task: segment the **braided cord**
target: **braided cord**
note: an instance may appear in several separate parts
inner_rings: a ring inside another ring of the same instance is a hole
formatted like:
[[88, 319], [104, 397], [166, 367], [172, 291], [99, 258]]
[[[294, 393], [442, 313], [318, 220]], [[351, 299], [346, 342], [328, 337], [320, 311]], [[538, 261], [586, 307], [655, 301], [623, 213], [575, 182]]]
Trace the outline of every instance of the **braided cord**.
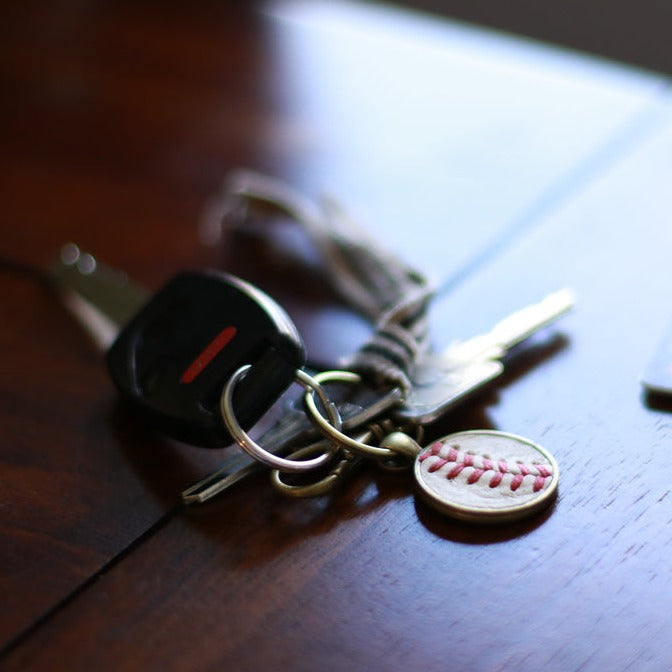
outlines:
[[404, 393], [410, 390], [409, 373], [419, 353], [428, 348], [427, 306], [434, 293], [424, 275], [408, 266], [372, 239], [347, 216], [335, 201], [324, 198], [317, 202], [311, 201], [278, 180], [249, 171], [236, 171], [226, 178], [221, 196], [209, 208], [205, 222], [207, 237], [212, 240], [218, 238], [223, 230], [238, 225], [253, 206], [265, 206], [287, 215], [303, 229], [321, 256], [325, 267], [325, 275], [335, 292], [349, 305], [366, 317], [375, 327], [370, 339], [346, 362], [349, 369], [360, 374], [376, 387], [400, 387]]

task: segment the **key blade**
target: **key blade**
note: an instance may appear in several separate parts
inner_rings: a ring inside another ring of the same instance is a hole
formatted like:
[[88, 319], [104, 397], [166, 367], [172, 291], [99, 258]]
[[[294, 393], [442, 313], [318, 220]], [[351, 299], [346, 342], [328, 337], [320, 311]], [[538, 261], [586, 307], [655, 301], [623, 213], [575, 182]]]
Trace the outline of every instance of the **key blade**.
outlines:
[[119, 331], [119, 326], [74, 290], [63, 290], [61, 294], [62, 303], [71, 314], [76, 318], [80, 325], [88, 334], [96, 346], [101, 350], [107, 350], [115, 339]]
[[431, 423], [437, 420], [467, 397], [501, 374], [504, 368], [503, 364], [498, 360], [478, 360], [458, 366], [452, 360], [448, 360], [441, 354], [427, 357], [417, 364], [412, 380], [413, 386], [402, 407], [393, 413], [395, 420], [422, 425]]
[[240, 481], [262, 469], [263, 465], [245, 454], [237, 453], [228, 458], [219, 469], [186, 489], [181, 494], [183, 504], [201, 504], [211, 499], [222, 492], [228, 489]]
[[[286, 407], [282, 416], [256, 440], [267, 450], [279, 456], [284, 456], [291, 452], [320, 440], [321, 434], [302, 408]], [[362, 428], [389, 411], [400, 403], [403, 394], [398, 388], [382, 393], [376, 390], [362, 387], [355, 390], [351, 397], [336, 404], [343, 421], [343, 429], [347, 432], [359, 431], [362, 437], [357, 440], [368, 440], [369, 430], [362, 432]], [[255, 461], [244, 453], [238, 453], [227, 459], [219, 469], [183, 491], [182, 499], [185, 504], [201, 504], [220, 494], [248, 476], [264, 468], [262, 464]], [[305, 496], [297, 494], [300, 489], [293, 489], [294, 496]], [[312, 486], [307, 486], [305, 490], [306, 494]]]
[[523, 341], [537, 331], [551, 323], [570, 310], [575, 304], [575, 294], [570, 290], [566, 288], [548, 295], [541, 301], [516, 312], [497, 323], [491, 332], [494, 344], [507, 350]]
[[92, 255], [82, 252], [75, 244], [67, 244], [61, 251], [60, 258], [51, 266], [51, 276], [61, 290], [64, 303], [101, 348], [108, 347], [121, 327], [145, 304], [149, 296], [147, 291], [130, 281], [126, 274], [98, 263]]
[[442, 353], [427, 353], [420, 356], [410, 375], [412, 388], [405, 402], [393, 415], [399, 420], [421, 424], [433, 422], [502, 373], [504, 366], [500, 360], [509, 348], [523, 341], [539, 329], [547, 325], [570, 309], [575, 304], [574, 294], [567, 288], [546, 296], [541, 302], [518, 311], [501, 321], [489, 332], [466, 341], [454, 343]]
[[453, 360], [457, 363], [482, 359], [494, 359], [502, 357], [506, 351], [525, 340], [542, 328], [548, 325], [570, 310], [575, 305], [575, 294], [570, 290], [566, 288], [550, 294], [540, 301], [515, 312], [499, 322], [487, 333], [479, 335], [468, 340], [451, 344], [443, 354], [447, 360]]

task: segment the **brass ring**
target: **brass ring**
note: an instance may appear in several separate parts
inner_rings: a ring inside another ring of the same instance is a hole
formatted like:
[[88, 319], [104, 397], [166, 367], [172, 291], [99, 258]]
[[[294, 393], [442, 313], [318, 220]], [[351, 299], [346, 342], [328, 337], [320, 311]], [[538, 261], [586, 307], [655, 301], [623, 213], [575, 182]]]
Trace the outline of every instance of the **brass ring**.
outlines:
[[[244, 365], [233, 374], [223, 389], [220, 401], [220, 410], [227, 429], [235, 441], [245, 452], [256, 460], [268, 466], [283, 472], [303, 472], [312, 470], [326, 464], [333, 456], [334, 450], [329, 450], [315, 458], [300, 461], [280, 457], [264, 449], [249, 436], [242, 428], [236, 419], [232, 401], [234, 389], [237, 383], [245, 377], [252, 365]], [[316, 380], [304, 372], [297, 369], [296, 374], [296, 381], [307, 390], [306, 394], [310, 394], [312, 403], [316, 413], [318, 413], [314, 400], [315, 393], [323, 403], [330, 422], [336, 427], [341, 427], [342, 423], [340, 415], [335, 405], [329, 401], [327, 395]]]
[[[351, 454], [343, 454], [335, 465], [322, 479], [311, 483], [299, 485], [291, 485], [284, 482], [281, 477], [281, 472], [275, 468], [271, 473], [271, 482], [274, 488], [284, 495], [295, 498], [312, 497], [326, 494], [332, 491], [342, 479], [345, 471], [353, 467], [360, 460]], [[325, 439], [317, 443], [304, 447], [292, 453], [289, 457], [294, 460], [323, 449]]]
[[[313, 389], [308, 389], [304, 395], [304, 403], [307, 411], [322, 433], [341, 447], [361, 455], [378, 459], [392, 458], [397, 456], [399, 452], [386, 448], [372, 446], [357, 440], [344, 434], [341, 429], [320, 413], [315, 402]], [[361, 376], [353, 372], [341, 371], [328, 371], [316, 375], [313, 380], [320, 388], [323, 383], [334, 382], [357, 384], [361, 383]]]

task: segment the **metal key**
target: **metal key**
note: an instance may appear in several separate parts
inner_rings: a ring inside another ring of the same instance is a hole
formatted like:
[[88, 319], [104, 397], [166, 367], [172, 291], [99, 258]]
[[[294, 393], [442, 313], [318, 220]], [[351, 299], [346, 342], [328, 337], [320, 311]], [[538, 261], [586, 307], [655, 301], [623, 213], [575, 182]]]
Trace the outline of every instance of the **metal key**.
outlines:
[[394, 415], [398, 421], [422, 424], [434, 422], [467, 397], [501, 374], [505, 368], [501, 360], [508, 350], [521, 342], [571, 309], [576, 299], [572, 291], [564, 289], [549, 295], [541, 301], [516, 312], [496, 324], [491, 331], [468, 340], [452, 343], [443, 353], [429, 353], [420, 357], [411, 373], [412, 388], [404, 404]]
[[125, 273], [100, 264], [92, 255], [81, 251], [75, 244], [70, 243], [63, 247], [59, 257], [50, 269], [50, 274], [61, 294], [64, 303], [101, 349], [107, 349], [115, 338], [122, 325], [129, 321], [146, 302], [149, 297], [149, 292], [131, 281]]

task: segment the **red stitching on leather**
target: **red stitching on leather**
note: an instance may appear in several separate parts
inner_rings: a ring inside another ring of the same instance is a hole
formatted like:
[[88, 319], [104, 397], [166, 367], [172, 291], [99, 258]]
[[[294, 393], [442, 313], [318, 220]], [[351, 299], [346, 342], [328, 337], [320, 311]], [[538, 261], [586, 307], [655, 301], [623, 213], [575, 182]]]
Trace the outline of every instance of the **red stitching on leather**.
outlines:
[[526, 476], [534, 476], [532, 488], [535, 493], [544, 488], [546, 480], [552, 476], [552, 471], [548, 465], [534, 463], [530, 465], [520, 462], [511, 465], [505, 460], [499, 460], [495, 463], [489, 458], [481, 456], [482, 467], [475, 465], [475, 453], [460, 453], [456, 446], [450, 446], [445, 456], [440, 454], [445, 445], [438, 441], [432, 444], [423, 451], [418, 458], [421, 462], [430, 457], [436, 458], [428, 468], [429, 473], [436, 472], [446, 465], [455, 463], [447, 472], [445, 477], [450, 480], [456, 478], [467, 466], [473, 469], [467, 477], [467, 483], [471, 485], [476, 483], [487, 473], [492, 475], [488, 484], [490, 488], [498, 487], [502, 482], [505, 474], [511, 474], [512, 476], [509, 486], [512, 491], [516, 491], [522, 484]]
[[447, 477], [448, 479], [452, 479], [458, 476], [465, 467], [466, 465], [462, 463], [456, 463], [452, 470], [448, 473]]
[[472, 484], [476, 483], [485, 472], [483, 469], [474, 469], [474, 470], [469, 476], [467, 480], [468, 484]]
[[442, 458], [438, 458], [429, 468], [429, 472], [432, 473], [439, 470], [442, 467], [450, 461]]
[[499, 472], [496, 472], [493, 476], [489, 483], [489, 487], [494, 488], [498, 486], [501, 482], [503, 479], [503, 473]]

